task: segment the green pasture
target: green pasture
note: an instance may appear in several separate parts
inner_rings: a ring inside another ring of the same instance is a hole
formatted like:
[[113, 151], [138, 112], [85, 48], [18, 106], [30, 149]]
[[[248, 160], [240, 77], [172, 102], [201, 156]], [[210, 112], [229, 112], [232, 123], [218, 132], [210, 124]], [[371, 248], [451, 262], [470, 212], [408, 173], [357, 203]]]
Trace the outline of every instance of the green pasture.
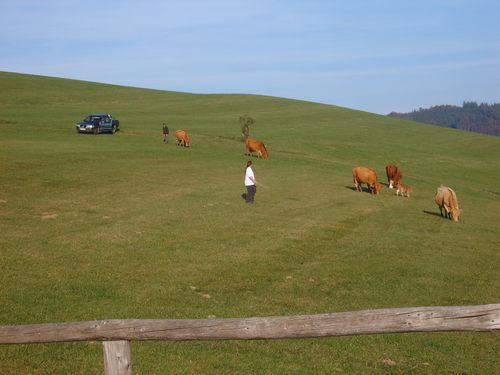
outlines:
[[[0, 325], [129, 318], [145, 319], [224, 318], [317, 314], [380, 308], [487, 304], [500, 302], [500, 138], [419, 124], [334, 106], [271, 97], [248, 95], [200, 95], [149, 90], [2, 72], [0, 76]], [[134, 374], [302, 374], [306, 373], [391, 374], [491, 374], [500, 372], [500, 336], [492, 333], [416, 333], [299, 340], [183, 342], [132, 342]], [[103, 374], [102, 345], [99, 341], [57, 344], [0, 346], [0, 374]], [[410, 198], [396, 197], [395, 191], [384, 187], [379, 196], [353, 191], [351, 169], [359, 165], [375, 168], [382, 183], [386, 183], [384, 168], [389, 162], [399, 165], [414, 192]], [[242, 200], [245, 157], [238, 120], [244, 113], [256, 119], [250, 135], [265, 142], [271, 158], [265, 160], [253, 158], [256, 177], [261, 183], [253, 207]], [[73, 125], [92, 112], [109, 112], [119, 119], [121, 130], [115, 135], [77, 135]], [[456, 190], [463, 218], [457, 223], [440, 217], [433, 195], [441, 183]], [[162, 144], [162, 124], [165, 120], [172, 131], [184, 128], [191, 136], [191, 149]]]

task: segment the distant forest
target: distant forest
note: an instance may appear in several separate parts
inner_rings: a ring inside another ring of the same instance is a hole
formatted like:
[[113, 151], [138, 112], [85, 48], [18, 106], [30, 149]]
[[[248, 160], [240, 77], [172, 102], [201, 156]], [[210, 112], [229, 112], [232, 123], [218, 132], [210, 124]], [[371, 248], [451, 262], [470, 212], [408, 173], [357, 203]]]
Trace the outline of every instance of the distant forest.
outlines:
[[403, 113], [391, 112], [389, 116], [401, 118], [423, 123], [433, 124], [439, 126], [448, 127], [492, 135], [500, 136], [500, 103], [494, 104], [478, 104], [475, 102], [464, 102], [462, 107], [450, 105], [442, 105], [434, 106], [428, 109], [421, 108], [408, 113]]

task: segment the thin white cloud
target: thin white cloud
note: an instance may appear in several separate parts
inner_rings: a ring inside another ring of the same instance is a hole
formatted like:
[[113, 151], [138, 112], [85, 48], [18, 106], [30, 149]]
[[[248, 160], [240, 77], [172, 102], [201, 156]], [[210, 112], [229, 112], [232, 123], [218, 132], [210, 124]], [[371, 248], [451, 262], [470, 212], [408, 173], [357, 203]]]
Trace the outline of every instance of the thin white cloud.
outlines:
[[[416, 97], [403, 100], [423, 101], [417, 97], [424, 76], [428, 85], [438, 85], [441, 76], [450, 77], [448, 82], [462, 82], [455, 94], [465, 96], [467, 90], [477, 93], [478, 84], [469, 83], [472, 75], [476, 82], [496, 82], [491, 75], [498, 72], [500, 49], [500, 24], [496, 20], [500, 5], [492, 0], [472, 1], [426, 0], [411, 3], [392, 0], [383, 1], [363, 0], [352, 2], [329, 0], [301, 1], [256, 0], [251, 2], [240, 0], [147, 0], [139, 2], [130, 0], [85, 1], [69, 0], [0, 0], [0, 70], [14, 71], [145, 87], [195, 92], [251, 92], [319, 100], [332, 103], [351, 101], [355, 108], [360, 102], [355, 99], [375, 90], [414, 92]], [[390, 98], [397, 111], [399, 97]], [[491, 88], [483, 85], [485, 92], [495, 94]], [[379, 95], [377, 101], [371, 97], [379, 106], [384, 95]]]

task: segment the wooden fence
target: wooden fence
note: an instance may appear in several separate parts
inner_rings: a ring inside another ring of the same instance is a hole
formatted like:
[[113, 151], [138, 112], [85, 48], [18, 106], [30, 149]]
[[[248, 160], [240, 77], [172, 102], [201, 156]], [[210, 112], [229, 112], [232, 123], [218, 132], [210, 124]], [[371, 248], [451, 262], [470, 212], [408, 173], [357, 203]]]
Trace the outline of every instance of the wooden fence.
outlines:
[[388, 333], [461, 331], [477, 331], [500, 332], [500, 304], [469, 306], [397, 308], [338, 313], [281, 317], [262, 317], [231, 319], [161, 320], [145, 320], [125, 319], [9, 326], [0, 326], [0, 344], [21, 344], [78, 341], [103, 341], [104, 349], [104, 370], [107, 375], [118, 375], [132, 374], [132, 362], [129, 342], [135, 340], [170, 340], [174, 341], [193, 340], [229, 340], [284, 339], [360, 335]]

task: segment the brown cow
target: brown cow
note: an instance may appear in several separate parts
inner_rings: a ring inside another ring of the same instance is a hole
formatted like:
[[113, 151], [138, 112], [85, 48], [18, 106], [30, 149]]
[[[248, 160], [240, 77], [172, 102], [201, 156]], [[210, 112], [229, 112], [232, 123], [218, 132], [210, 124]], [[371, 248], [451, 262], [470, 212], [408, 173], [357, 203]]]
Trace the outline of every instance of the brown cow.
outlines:
[[176, 140], [176, 144], [184, 147], [190, 147], [190, 139], [187, 133], [183, 130], [178, 130], [175, 132]]
[[269, 157], [268, 152], [263, 142], [255, 139], [250, 138], [246, 138], [245, 143], [246, 152], [245, 155], [249, 155], [250, 156], [254, 152], [260, 157], [264, 159], [266, 159]]
[[353, 180], [356, 190], [362, 192], [361, 184], [365, 183], [373, 194], [379, 194], [380, 190], [381, 190], [382, 186], [377, 180], [377, 175], [375, 170], [365, 167], [358, 166], [352, 169]]
[[435, 198], [435, 201], [438, 206], [440, 210], [441, 215], [458, 222], [462, 210], [459, 209], [457, 197], [455, 192], [451, 188], [441, 185], [437, 190]]
[[401, 180], [403, 176], [401, 169], [395, 165], [391, 164], [390, 164], [386, 166], [386, 173], [389, 185], [389, 188], [392, 189], [393, 187], [397, 187]]

